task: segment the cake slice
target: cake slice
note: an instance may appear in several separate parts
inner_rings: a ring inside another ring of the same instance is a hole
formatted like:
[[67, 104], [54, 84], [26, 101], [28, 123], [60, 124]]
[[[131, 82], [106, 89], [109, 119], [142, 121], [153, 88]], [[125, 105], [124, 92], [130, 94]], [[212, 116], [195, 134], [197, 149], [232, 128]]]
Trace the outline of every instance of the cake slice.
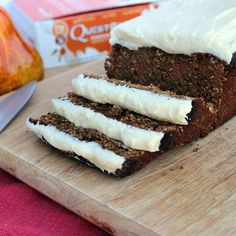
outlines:
[[36, 133], [38, 137], [51, 146], [61, 151], [67, 155], [85, 163], [90, 166], [95, 167], [106, 173], [121, 177], [125, 177], [142, 168], [152, 159], [158, 156], [161, 152], [154, 153], [139, 151], [128, 148], [120, 142], [116, 141], [93, 129], [85, 129], [81, 127], [77, 127], [60, 115], [49, 113], [37, 119], [28, 118], [27, 125], [32, 131]]
[[236, 19], [235, 2], [230, 0], [225, 0], [219, 1], [209, 0], [199, 3], [199, 0], [186, 1], [178, 0], [174, 0], [167, 3], [162, 3], [156, 12], [149, 13], [119, 25], [113, 28], [110, 41], [112, 45], [112, 49], [109, 57], [106, 61], [105, 66], [109, 79], [125, 80], [134, 83], [146, 85], [152, 84], [157, 86], [162, 90], [172, 91], [179, 95], [202, 98], [208, 103], [210, 103], [215, 113], [214, 127], [217, 127], [232, 117], [236, 114], [236, 32], [235, 23]]
[[[144, 86], [123, 81], [115, 80], [110, 80], [103, 76], [95, 76], [82, 74], [72, 80], [73, 87], [76, 94], [98, 103], [105, 104], [110, 104], [122, 107], [134, 112], [138, 113], [156, 120], [165, 121], [176, 124], [187, 125], [201, 120], [202, 116], [211, 116], [210, 107], [201, 99], [197, 99], [185, 96], [177, 96], [173, 93], [169, 92], [164, 92], [154, 86]], [[193, 120], [193, 116], [195, 116], [195, 120]], [[193, 113], [198, 113], [198, 117], [197, 115]]]

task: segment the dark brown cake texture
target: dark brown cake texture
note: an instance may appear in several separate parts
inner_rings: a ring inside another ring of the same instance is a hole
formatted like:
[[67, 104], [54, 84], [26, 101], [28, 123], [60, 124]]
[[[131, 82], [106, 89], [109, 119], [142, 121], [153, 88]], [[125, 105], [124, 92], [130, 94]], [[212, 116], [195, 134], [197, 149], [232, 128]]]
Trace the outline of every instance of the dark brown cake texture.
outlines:
[[109, 58], [106, 60], [105, 67], [107, 74], [110, 79], [125, 80], [132, 83], [136, 83], [144, 85], [152, 85], [157, 86], [162, 90], [172, 91], [179, 95], [183, 95], [192, 97], [203, 98], [212, 108], [215, 113], [215, 118], [213, 127], [216, 128], [226, 121], [233, 117], [236, 113], [236, 52], [229, 66], [224, 62], [213, 55], [201, 53], [196, 53], [189, 56], [181, 54], [170, 54], [154, 47], [145, 47], [134, 50], [129, 50], [128, 48], [118, 45], [113, 45]]

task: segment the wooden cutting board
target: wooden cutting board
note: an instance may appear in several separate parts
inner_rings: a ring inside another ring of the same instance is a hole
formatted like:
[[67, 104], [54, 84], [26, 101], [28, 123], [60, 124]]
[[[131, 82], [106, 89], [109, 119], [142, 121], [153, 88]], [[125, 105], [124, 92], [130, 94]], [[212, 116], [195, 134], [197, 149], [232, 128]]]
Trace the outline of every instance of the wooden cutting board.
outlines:
[[50, 99], [66, 94], [71, 88], [71, 78], [81, 72], [98, 74], [103, 72], [102, 62], [95, 62], [71, 70], [39, 83], [35, 94], [27, 106], [0, 136], [0, 167], [7, 171], [57, 202], [112, 234], [119, 235], [156, 235], [160, 236], [183, 235], [236, 235], [236, 118], [232, 119], [223, 126], [213, 132], [207, 137], [185, 147], [166, 153], [143, 169], [132, 176], [124, 179], [120, 179], [108, 176], [75, 161], [65, 157], [60, 153], [42, 143], [34, 134], [27, 130], [25, 123], [27, 116], [36, 117], [51, 110]]

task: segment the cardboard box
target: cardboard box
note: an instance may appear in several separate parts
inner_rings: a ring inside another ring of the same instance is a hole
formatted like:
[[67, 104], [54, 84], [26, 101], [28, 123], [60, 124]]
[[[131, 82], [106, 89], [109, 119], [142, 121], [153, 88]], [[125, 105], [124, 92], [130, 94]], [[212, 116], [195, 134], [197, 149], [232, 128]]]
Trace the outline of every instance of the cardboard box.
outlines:
[[154, 1], [130, 0], [101, 0], [97, 1], [91, 0], [62, 0], [58, 1], [52, 0], [14, 0], [11, 7], [11, 15], [17, 27], [20, 31], [39, 51], [43, 59], [46, 68], [78, 63], [96, 59], [106, 56], [110, 48], [109, 41], [109, 31], [115, 26], [120, 23], [150, 11], [158, 9], [157, 3], [149, 3]]

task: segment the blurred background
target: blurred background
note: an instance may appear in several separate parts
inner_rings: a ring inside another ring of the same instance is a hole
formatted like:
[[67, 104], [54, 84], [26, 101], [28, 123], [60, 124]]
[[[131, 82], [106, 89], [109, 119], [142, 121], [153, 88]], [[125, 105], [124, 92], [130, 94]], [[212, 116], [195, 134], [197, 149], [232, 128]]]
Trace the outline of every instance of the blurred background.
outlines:
[[64, 66], [72, 64], [78, 64], [101, 58], [105, 58], [110, 49], [109, 40], [111, 29], [117, 25], [125, 21], [154, 10], [157, 10], [159, 1], [143, 0], [101, 0], [97, 1], [89, 0], [62, 0], [58, 1], [48, 0], [39, 0], [35, 1], [21, 0], [0, 0], [0, 5], [5, 7], [8, 11], [17, 29], [25, 39], [33, 45], [38, 51], [43, 60], [45, 69]]
[[[10, 16], [3, 10], [0, 11], [0, 43], [3, 45], [0, 49], [2, 68], [2, 74], [0, 80], [0, 95], [4, 94], [18, 88], [32, 80], [40, 80], [69, 69], [80, 64], [99, 59], [103, 59], [108, 55], [111, 46], [109, 42], [110, 34], [112, 28], [123, 22], [144, 14], [158, 10], [159, 4], [164, 0], [101, 0], [97, 1], [91, 0], [62, 0], [58, 1], [52, 0], [0, 0], [0, 5], [6, 9]], [[23, 67], [23, 70], [18, 69]]]

